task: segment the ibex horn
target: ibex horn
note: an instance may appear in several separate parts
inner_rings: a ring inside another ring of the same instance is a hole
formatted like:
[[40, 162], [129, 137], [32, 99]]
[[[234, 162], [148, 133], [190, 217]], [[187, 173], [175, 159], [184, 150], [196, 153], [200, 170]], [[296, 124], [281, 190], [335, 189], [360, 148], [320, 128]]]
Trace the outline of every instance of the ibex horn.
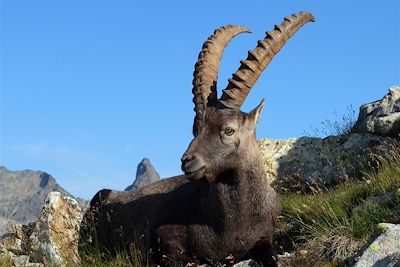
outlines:
[[208, 37], [208, 38], [204, 43], [201, 52], [199, 53], [198, 60], [195, 65], [193, 84], [193, 102], [195, 105], [194, 111], [197, 113], [194, 121], [193, 130], [194, 135], [196, 136], [204, 121], [205, 109], [209, 103], [209, 105], [217, 104], [217, 88], [218, 71], [219, 65], [224, 49], [231, 40], [238, 34], [246, 32], [251, 32], [246, 28], [241, 26], [229, 25], [215, 30], [214, 34]]
[[271, 32], [267, 32], [264, 40], [259, 40], [257, 46], [253, 51], [249, 51], [247, 59], [241, 62], [241, 66], [239, 68], [232, 76], [229, 80], [228, 86], [223, 91], [223, 93], [219, 101], [224, 107], [235, 109], [240, 109], [240, 108], [251, 89], [252, 88], [262, 72], [272, 60], [275, 55], [279, 52], [289, 38], [293, 36], [296, 31], [308, 22], [315, 20], [312, 14], [305, 12], [301, 12], [298, 14], [294, 14], [290, 17], [285, 17], [283, 23], [279, 25], [275, 25], [275, 29]]

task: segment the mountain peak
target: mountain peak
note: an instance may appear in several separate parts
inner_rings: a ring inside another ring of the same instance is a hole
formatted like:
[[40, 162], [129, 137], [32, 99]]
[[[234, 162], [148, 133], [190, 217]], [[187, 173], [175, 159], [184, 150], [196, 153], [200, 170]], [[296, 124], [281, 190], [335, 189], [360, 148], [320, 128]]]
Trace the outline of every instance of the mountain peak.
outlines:
[[146, 185], [160, 180], [160, 176], [153, 166], [148, 158], [143, 158], [143, 160], [138, 164], [136, 173], [136, 177], [132, 185], [128, 186], [125, 190], [125, 191], [129, 191], [135, 189], [143, 187]]

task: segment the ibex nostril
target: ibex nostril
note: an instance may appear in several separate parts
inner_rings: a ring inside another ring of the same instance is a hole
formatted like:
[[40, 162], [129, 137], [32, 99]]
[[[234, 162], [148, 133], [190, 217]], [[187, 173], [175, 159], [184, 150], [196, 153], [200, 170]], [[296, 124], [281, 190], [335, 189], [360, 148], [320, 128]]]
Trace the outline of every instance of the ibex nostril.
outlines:
[[182, 171], [186, 172], [192, 168], [193, 168], [193, 164], [195, 159], [195, 156], [193, 155], [185, 155], [181, 158], [182, 164], [181, 162], [181, 167]]
[[181, 158], [182, 164], [183, 164], [187, 163], [193, 160], [194, 160], [194, 156], [190, 155], [185, 155]]

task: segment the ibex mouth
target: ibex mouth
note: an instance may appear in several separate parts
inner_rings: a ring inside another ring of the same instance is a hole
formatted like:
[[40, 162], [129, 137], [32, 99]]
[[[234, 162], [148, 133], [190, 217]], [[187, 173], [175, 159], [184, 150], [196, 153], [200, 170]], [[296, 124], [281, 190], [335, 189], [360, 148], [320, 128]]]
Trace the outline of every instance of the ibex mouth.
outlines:
[[185, 173], [185, 177], [186, 175], [187, 179], [192, 180], [196, 180], [201, 179], [204, 175], [206, 168], [205, 166], [204, 166], [199, 169], [195, 171], [190, 171], [192, 172], [186, 171]]

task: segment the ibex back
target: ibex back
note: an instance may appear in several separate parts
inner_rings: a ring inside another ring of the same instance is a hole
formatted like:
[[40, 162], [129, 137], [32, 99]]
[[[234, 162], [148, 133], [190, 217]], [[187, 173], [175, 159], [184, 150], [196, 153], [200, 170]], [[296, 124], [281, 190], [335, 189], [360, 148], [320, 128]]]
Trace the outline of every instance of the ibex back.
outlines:
[[212, 265], [252, 258], [265, 266], [276, 266], [273, 248], [273, 237], [276, 220], [280, 212], [280, 207], [275, 193], [268, 183], [263, 165], [264, 161], [256, 140], [255, 128], [264, 105], [264, 100], [251, 113], [245, 113], [239, 110], [247, 95], [262, 72], [285, 43], [302, 25], [315, 19], [308, 13], [303, 12], [293, 15], [269, 32], [264, 40], [260, 40], [255, 50], [249, 52], [248, 58], [241, 62], [240, 68], [234, 73], [221, 97], [217, 98], [216, 84], [219, 63], [225, 46], [238, 34], [249, 31], [243, 27], [230, 25], [216, 30], [204, 44], [195, 67], [193, 85], [194, 102], [196, 114], [193, 129], [194, 138], [182, 158], [182, 169], [186, 175], [169, 178], [134, 191], [122, 192], [103, 190], [96, 194], [91, 202], [91, 206], [84, 219], [82, 227], [82, 244], [93, 239], [104, 251], [112, 253], [116, 249], [127, 247], [133, 243], [146, 242], [155, 262], [169, 261], [182, 266], [192, 262], [205, 263]]

